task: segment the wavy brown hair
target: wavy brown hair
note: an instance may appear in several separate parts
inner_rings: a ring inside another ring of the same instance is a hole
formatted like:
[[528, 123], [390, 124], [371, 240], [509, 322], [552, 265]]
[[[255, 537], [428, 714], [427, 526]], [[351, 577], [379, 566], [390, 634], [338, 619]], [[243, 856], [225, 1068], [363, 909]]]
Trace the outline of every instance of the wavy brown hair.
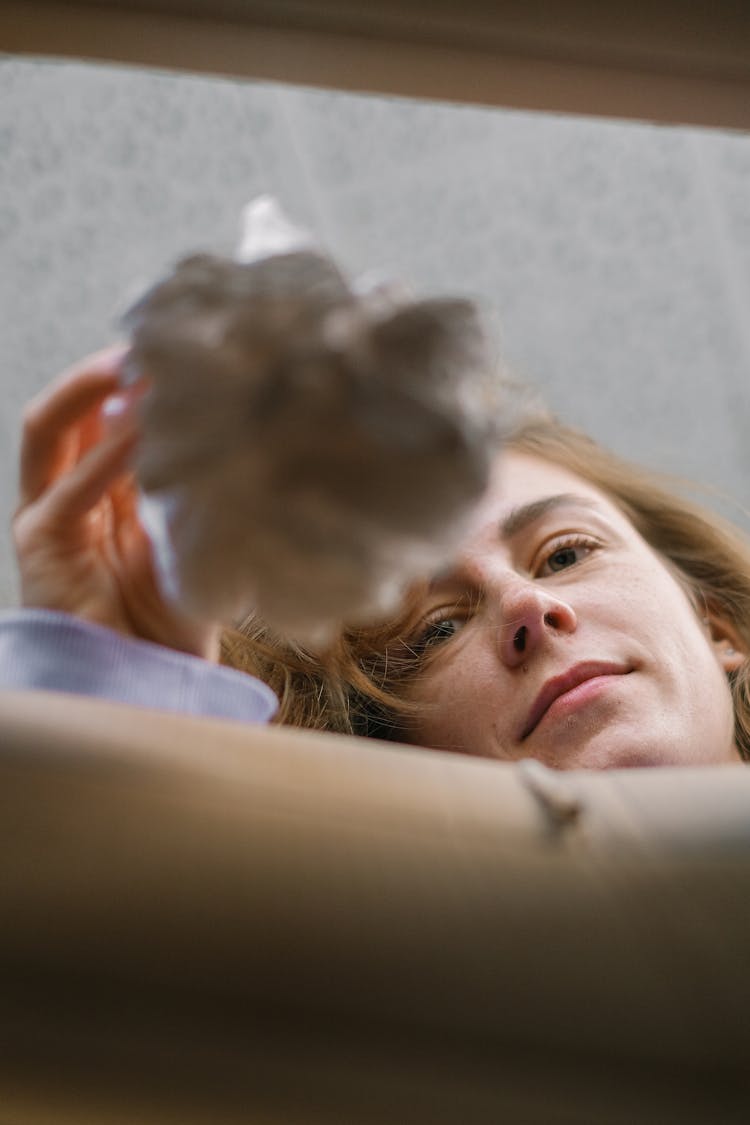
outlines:
[[[276, 636], [253, 615], [225, 634], [222, 647], [223, 662], [259, 677], [272, 687], [280, 699], [277, 723], [409, 742], [409, 725], [421, 706], [409, 699], [409, 687], [423, 666], [419, 645], [412, 641], [417, 625], [418, 590], [414, 590], [397, 618], [383, 625], [343, 630], [324, 654], [314, 653]], [[745, 652], [750, 652], [750, 541], [734, 525], [683, 495], [683, 487], [674, 479], [642, 468], [614, 455], [580, 432], [544, 415], [521, 423], [507, 443], [507, 449], [527, 453], [570, 470], [600, 489], [628, 518], [647, 543], [672, 565], [696, 604], [732, 623]], [[734, 705], [736, 741], [742, 757], [750, 761], [750, 660], [746, 659], [739, 670], [728, 675]]]

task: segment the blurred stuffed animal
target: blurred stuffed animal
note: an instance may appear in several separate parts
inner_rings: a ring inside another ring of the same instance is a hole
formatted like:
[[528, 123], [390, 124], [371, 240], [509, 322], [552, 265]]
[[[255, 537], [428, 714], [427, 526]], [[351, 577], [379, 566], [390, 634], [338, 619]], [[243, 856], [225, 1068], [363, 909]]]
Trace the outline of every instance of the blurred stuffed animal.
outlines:
[[125, 378], [147, 377], [150, 386], [142, 402], [142, 437], [135, 467], [142, 492], [141, 514], [153, 542], [163, 591], [198, 615], [230, 621], [252, 609], [277, 629], [300, 640], [322, 643], [338, 624], [369, 621], [393, 610], [408, 582], [445, 564], [467, 532], [471, 516], [488, 483], [490, 464], [502, 438], [502, 388], [491, 369], [486, 340], [473, 304], [461, 299], [412, 300], [397, 285], [350, 285], [331, 259], [285, 220], [274, 201], [264, 196], [245, 208], [243, 240], [235, 260], [203, 254], [184, 259], [125, 314], [131, 344]]

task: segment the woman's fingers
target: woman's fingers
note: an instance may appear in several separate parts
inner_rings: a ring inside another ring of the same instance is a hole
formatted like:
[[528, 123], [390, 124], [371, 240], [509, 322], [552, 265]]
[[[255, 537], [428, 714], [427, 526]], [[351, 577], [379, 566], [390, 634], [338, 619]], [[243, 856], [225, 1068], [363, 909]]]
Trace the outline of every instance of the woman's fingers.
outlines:
[[35, 523], [44, 528], [58, 533], [75, 532], [75, 523], [90, 512], [121, 476], [129, 471], [131, 458], [137, 441], [137, 430], [133, 427], [124, 428], [91, 447], [77, 463], [55, 482], [55, 487], [40, 497], [35, 507]]
[[67, 371], [54, 383], [34, 398], [25, 411], [21, 449], [20, 482], [20, 503], [22, 507], [34, 502], [57, 476], [76, 458], [79, 441], [74, 428], [88, 412], [117, 388], [119, 370], [126, 348], [120, 345], [95, 354]]

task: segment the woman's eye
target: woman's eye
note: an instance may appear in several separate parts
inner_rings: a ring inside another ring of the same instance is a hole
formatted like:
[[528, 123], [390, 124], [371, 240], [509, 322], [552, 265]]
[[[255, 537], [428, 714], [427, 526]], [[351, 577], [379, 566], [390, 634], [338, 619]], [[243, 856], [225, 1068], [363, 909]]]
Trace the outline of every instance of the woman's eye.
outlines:
[[439, 643], [452, 637], [457, 633], [464, 623], [463, 619], [454, 617], [455, 618], [443, 618], [436, 620], [427, 623], [420, 637], [420, 642], [423, 647], [427, 647], [433, 644]]
[[573, 566], [580, 562], [595, 549], [596, 544], [589, 541], [578, 541], [559, 545], [544, 559], [541, 569], [540, 574], [557, 573]]

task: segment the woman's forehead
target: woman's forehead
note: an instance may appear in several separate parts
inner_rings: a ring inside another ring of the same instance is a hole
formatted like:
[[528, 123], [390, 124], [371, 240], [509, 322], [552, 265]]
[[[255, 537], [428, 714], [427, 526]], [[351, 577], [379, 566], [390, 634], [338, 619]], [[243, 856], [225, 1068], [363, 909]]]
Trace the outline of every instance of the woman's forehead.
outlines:
[[484, 506], [487, 518], [504, 520], [514, 509], [559, 495], [578, 496], [609, 514], [617, 511], [616, 507], [600, 489], [571, 470], [532, 454], [509, 450], [500, 455], [495, 464], [490, 488]]

